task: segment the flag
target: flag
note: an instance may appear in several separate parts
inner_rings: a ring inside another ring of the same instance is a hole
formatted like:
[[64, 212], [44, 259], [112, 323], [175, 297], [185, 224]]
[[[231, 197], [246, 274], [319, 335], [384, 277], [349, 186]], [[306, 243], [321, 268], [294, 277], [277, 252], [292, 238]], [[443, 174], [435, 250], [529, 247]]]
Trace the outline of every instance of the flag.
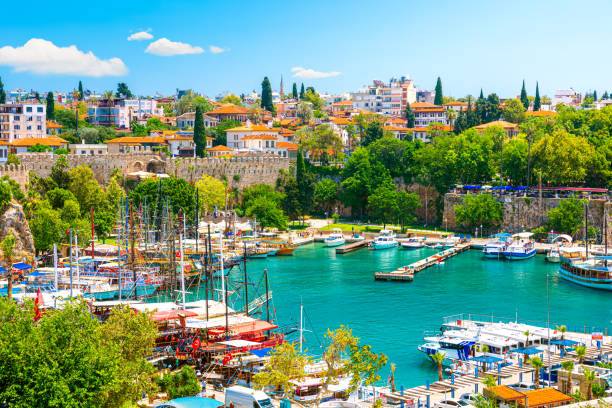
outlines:
[[40, 286], [37, 291], [37, 295], [35, 300], [35, 304], [34, 321], [36, 321], [36, 322], [41, 318], [41, 314], [40, 307], [44, 305], [44, 303], [42, 295], [40, 291]]

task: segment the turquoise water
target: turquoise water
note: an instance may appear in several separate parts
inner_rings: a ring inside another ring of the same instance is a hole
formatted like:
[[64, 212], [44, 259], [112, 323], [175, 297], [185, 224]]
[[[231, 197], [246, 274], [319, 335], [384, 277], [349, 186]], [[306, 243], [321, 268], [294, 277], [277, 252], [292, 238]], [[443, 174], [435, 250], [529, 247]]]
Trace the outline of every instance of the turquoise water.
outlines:
[[[557, 266], [546, 262], [543, 256], [521, 261], [503, 261], [483, 259], [480, 251], [472, 250], [450, 259], [442, 266], [435, 266], [418, 273], [412, 283], [373, 281], [374, 271], [390, 271], [437, 252], [431, 249], [405, 250], [400, 248], [378, 251], [366, 249], [343, 255], [336, 255], [334, 250], [319, 244], [310, 244], [298, 248], [292, 257], [276, 257], [248, 262], [249, 277], [256, 280], [267, 267], [278, 326], [299, 322], [301, 300], [305, 306], [306, 328], [313, 331], [306, 333], [306, 346], [310, 354], [321, 354], [320, 342], [326, 330], [346, 325], [365, 343], [372, 345], [375, 352], [385, 353], [396, 366], [396, 383], [407, 387], [424, 384], [427, 379], [437, 380], [436, 368], [415, 347], [423, 342], [423, 331], [438, 330], [445, 316], [463, 313], [482, 314], [484, 319], [496, 316], [538, 321], [544, 326], [546, 321], [546, 277], [549, 272], [550, 306], [550, 323], [565, 324], [583, 330], [584, 326], [612, 330], [612, 293], [585, 288], [564, 281], [556, 274]], [[240, 279], [241, 272], [231, 272], [231, 279]]]

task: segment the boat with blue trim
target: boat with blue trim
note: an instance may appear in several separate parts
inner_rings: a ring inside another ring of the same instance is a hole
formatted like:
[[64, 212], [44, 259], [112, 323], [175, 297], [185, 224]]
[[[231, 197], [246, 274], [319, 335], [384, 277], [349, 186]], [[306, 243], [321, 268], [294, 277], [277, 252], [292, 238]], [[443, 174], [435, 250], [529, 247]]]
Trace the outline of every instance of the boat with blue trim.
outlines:
[[503, 253], [505, 258], [511, 260], [520, 260], [527, 259], [533, 257], [536, 253], [535, 244], [533, 240], [533, 233], [529, 232], [523, 232], [512, 235], [512, 241], [506, 248]]
[[345, 244], [346, 241], [343, 234], [341, 229], [337, 228], [334, 228], [330, 234], [324, 239], [324, 241], [327, 247], [334, 247], [339, 246]]
[[485, 244], [483, 248], [483, 256], [486, 258], [491, 258], [498, 259], [503, 258], [504, 254], [503, 254], [509, 244], [509, 239], [511, 235], [507, 233], [499, 233], [494, 235], [492, 239]]
[[395, 238], [395, 234], [389, 230], [384, 229], [380, 231], [379, 237], [378, 235], [375, 240], [371, 242], [371, 248], [377, 250], [392, 248], [397, 247], [399, 244]]
[[563, 279], [582, 286], [605, 290], [612, 290], [612, 256], [600, 256], [594, 257], [584, 260], [571, 260], [561, 256], [560, 261], [559, 274]]

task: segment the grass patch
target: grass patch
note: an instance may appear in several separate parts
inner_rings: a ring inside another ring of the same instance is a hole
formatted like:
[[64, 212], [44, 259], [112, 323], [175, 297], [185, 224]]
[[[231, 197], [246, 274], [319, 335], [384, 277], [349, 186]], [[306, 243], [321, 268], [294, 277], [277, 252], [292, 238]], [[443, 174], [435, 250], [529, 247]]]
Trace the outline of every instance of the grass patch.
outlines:
[[310, 226], [306, 223], [303, 223], [296, 221], [289, 223], [288, 228], [290, 230], [304, 230]]
[[335, 228], [339, 228], [343, 231], [373, 232], [377, 234], [383, 228], [380, 226], [363, 225], [353, 224], [337, 223], [333, 223], [320, 229], [324, 231], [330, 231]]

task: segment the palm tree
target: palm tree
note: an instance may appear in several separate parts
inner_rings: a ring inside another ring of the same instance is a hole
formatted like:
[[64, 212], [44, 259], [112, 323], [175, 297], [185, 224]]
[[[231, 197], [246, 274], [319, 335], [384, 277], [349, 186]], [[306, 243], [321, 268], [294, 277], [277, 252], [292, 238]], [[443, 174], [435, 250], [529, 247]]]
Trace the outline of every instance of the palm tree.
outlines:
[[596, 376], [595, 372], [596, 371], [585, 368], [584, 367], [582, 371], [583, 373], [584, 379], [587, 384], [587, 400], [591, 400], [592, 398], [592, 385], [595, 380]]
[[543, 362], [541, 358], [539, 357], [534, 357], [529, 360], [530, 365], [534, 368], [535, 372], [535, 379], [534, 384], [536, 389], [538, 389], [539, 385], [540, 371], [543, 366]]
[[561, 363], [564, 370], [566, 370], [568, 374], [566, 393], [567, 395], [571, 394], [572, 388], [572, 374], [574, 367], [574, 363], [572, 360], [568, 360]]
[[445, 353], [442, 353], [438, 351], [434, 354], [430, 355], [431, 358], [433, 362], [437, 364], [438, 368], [438, 371], [439, 381], [443, 380], [442, 368], [442, 364], [444, 360], [446, 357]]
[[489, 388], [493, 387], [497, 385], [496, 378], [491, 375], [486, 375], [482, 382], [485, 386], [485, 387]]
[[[556, 326], [557, 332], [558, 330], [561, 334], [561, 340], [564, 340], [564, 336], [567, 330], [567, 327], [564, 325], [560, 325], [562, 326]], [[566, 351], [565, 350], [565, 346], [563, 345], [561, 345], [562, 350]]]
[[579, 359], [579, 364], [582, 364], [584, 356], [585, 356], [586, 352], [586, 347], [584, 346], [576, 346], [575, 349], [576, 354]]
[[10, 299], [12, 298], [12, 270], [13, 260], [15, 245], [15, 238], [13, 234], [9, 234], [0, 242], [0, 246], [2, 251], [3, 258], [5, 262], [5, 266], [7, 277], [7, 298]]
[[394, 374], [396, 367], [397, 366], [393, 363], [391, 363], [390, 368], [391, 369], [390, 380], [391, 392], [396, 392], [396, 387], [395, 383]]
[[[526, 340], [524, 348], [527, 349], [529, 346], [529, 337], [530, 333], [529, 330], [527, 330], [523, 332], [523, 336], [524, 334], [526, 336]], [[528, 354], [524, 354], [524, 362], [526, 362], [530, 359], [529, 358]]]
[[447, 110], [446, 115], [451, 127], [454, 127], [454, 123], [457, 117], [457, 112], [451, 108], [452, 109]]

